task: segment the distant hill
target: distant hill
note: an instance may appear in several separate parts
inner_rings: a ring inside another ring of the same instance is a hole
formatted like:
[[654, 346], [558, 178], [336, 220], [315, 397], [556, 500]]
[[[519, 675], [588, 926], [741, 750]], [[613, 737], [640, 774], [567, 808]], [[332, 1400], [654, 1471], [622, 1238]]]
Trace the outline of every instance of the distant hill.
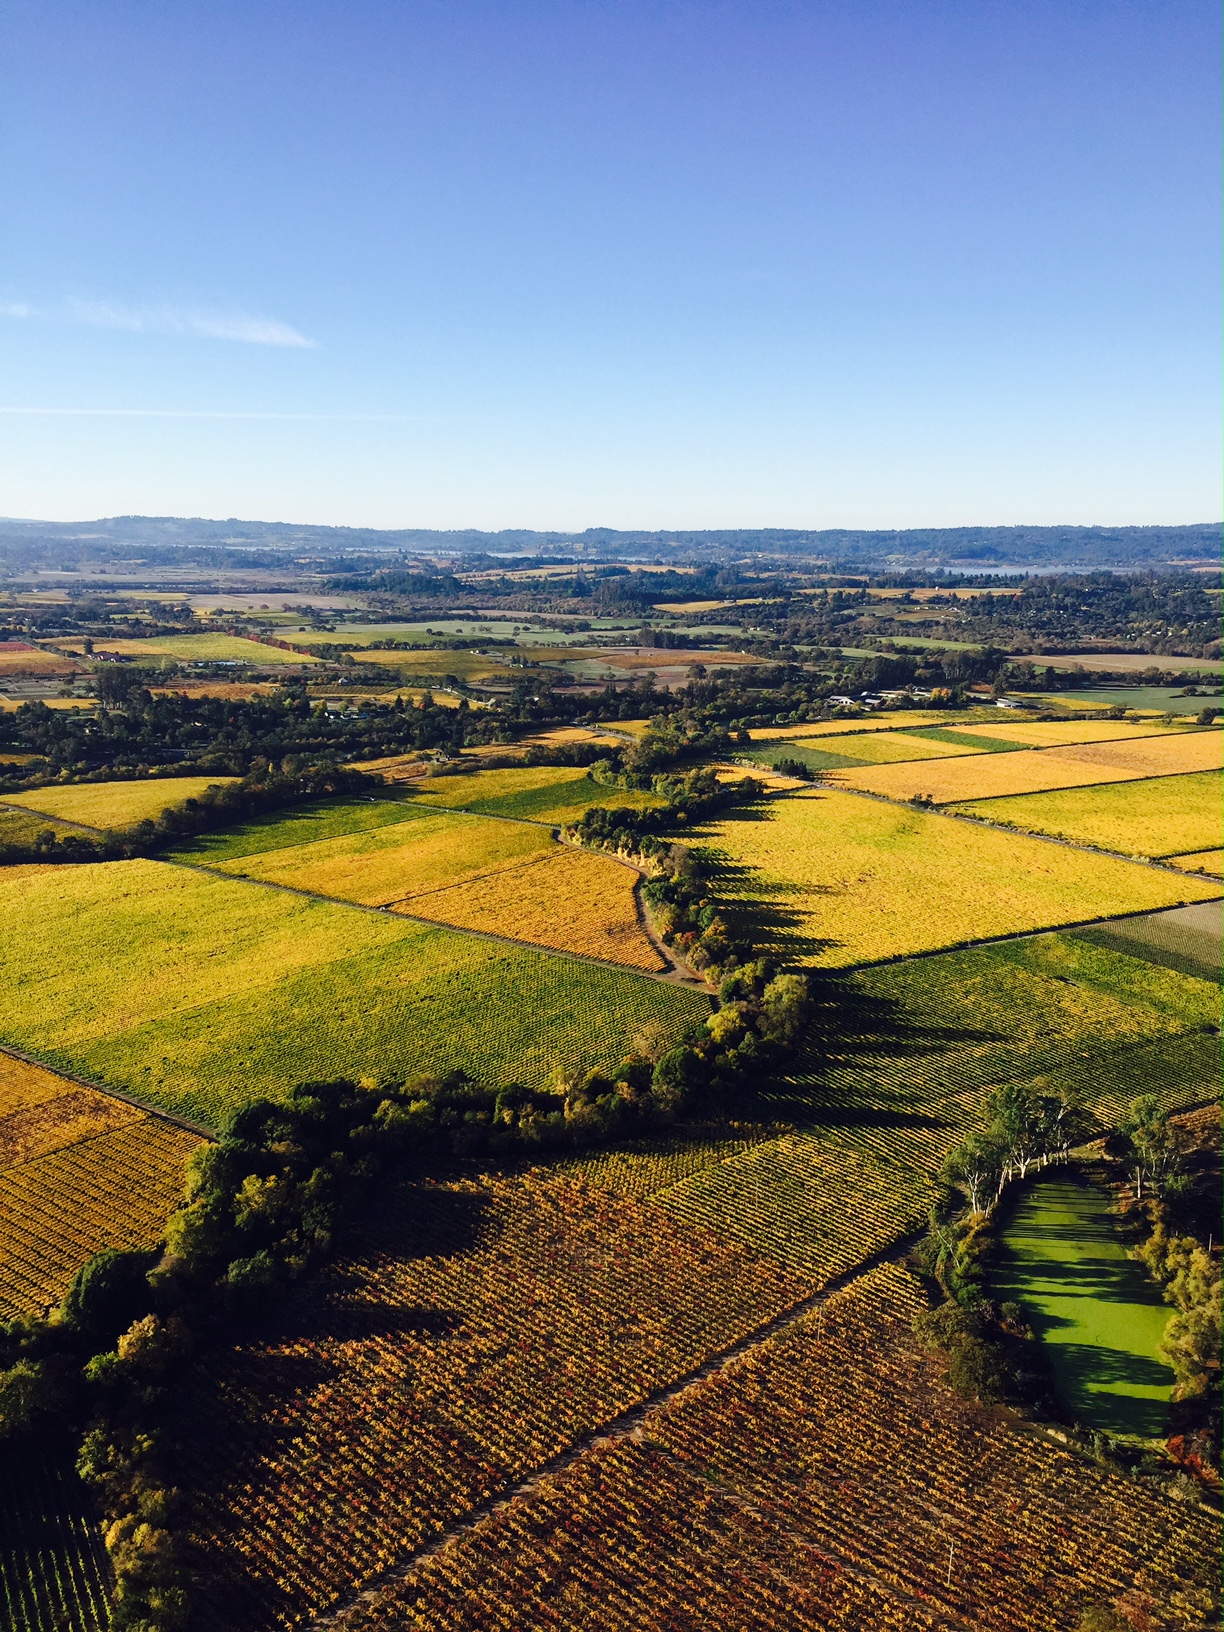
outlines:
[[0, 519], [0, 561], [11, 571], [52, 568], [67, 570], [122, 561], [151, 566], [182, 563], [185, 554], [201, 567], [285, 566], [287, 556], [326, 560], [403, 555], [569, 556], [575, 558], [719, 562], [754, 557], [792, 561], [819, 560], [836, 566], [1008, 568], [1122, 568], [1220, 560], [1220, 523], [1146, 527], [1016, 526], [880, 530], [830, 529], [733, 529], [637, 531], [593, 527], [574, 533], [509, 529], [503, 531], [350, 528], [227, 519], [124, 516], [74, 523]]

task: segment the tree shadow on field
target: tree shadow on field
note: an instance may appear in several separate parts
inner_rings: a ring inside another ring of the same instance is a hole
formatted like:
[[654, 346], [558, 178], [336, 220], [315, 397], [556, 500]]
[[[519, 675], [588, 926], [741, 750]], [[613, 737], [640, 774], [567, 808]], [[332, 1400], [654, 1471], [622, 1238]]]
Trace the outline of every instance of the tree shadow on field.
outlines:
[[[462, 1330], [462, 1310], [397, 1300], [397, 1287], [420, 1289], [396, 1276], [395, 1264], [428, 1257], [449, 1257], [469, 1249], [491, 1233], [488, 1192], [411, 1179], [380, 1198], [357, 1232], [340, 1243], [336, 1259], [243, 1331], [238, 1344], [223, 1344], [206, 1357], [186, 1415], [174, 1435], [184, 1484], [209, 1495], [206, 1504], [222, 1515], [220, 1531], [194, 1557], [207, 1588], [208, 1625], [245, 1632], [250, 1626], [280, 1624], [286, 1607], [275, 1584], [250, 1569], [226, 1537], [243, 1504], [231, 1505], [232, 1494], [262, 1483], [281, 1452], [328, 1403], [319, 1390], [351, 1391], [363, 1365], [362, 1345], [377, 1345], [383, 1412], [411, 1405], [415, 1357]], [[361, 1434], [359, 1412], [352, 1431]]]
[[833, 894], [835, 890], [767, 878], [758, 868], [736, 861], [721, 852], [705, 851], [711, 891], [731, 925], [735, 939], [743, 940], [784, 962], [816, 957], [840, 944], [835, 940], [809, 934], [804, 913], [787, 906], [787, 898], [805, 898], [820, 894]]
[[945, 1057], [949, 1063], [947, 1094], [964, 1088], [953, 1063], [970, 1050], [1007, 1041], [1001, 1032], [972, 1026], [931, 1023], [899, 1001], [872, 992], [850, 973], [810, 971], [816, 1008], [784, 1083], [770, 1085], [770, 1108], [801, 1118], [817, 1115], [822, 1125], [915, 1129], [949, 1126], [937, 1101], [945, 1096], [928, 1082], [922, 1089], [906, 1082], [905, 1062], [923, 1066], [922, 1075], [929, 1077], [929, 1065]]

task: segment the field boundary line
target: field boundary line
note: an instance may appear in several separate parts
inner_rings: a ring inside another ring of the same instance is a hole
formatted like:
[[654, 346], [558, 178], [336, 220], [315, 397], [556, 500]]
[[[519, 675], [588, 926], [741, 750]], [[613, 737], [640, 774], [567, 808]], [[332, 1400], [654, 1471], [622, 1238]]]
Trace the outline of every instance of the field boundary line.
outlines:
[[925, 1232], [921, 1230], [901, 1236], [792, 1304], [729, 1345], [708, 1356], [699, 1366], [650, 1392], [642, 1401], [579, 1436], [559, 1454], [472, 1508], [462, 1518], [410, 1552], [333, 1607], [303, 1621], [305, 1632], [342, 1632], [351, 1613], [376, 1605], [387, 1589], [401, 1583], [420, 1564], [477, 1529], [484, 1521], [535, 1490], [546, 1480], [564, 1472], [597, 1446], [611, 1441], [641, 1439], [648, 1419], [706, 1380], [748, 1356], [797, 1323], [834, 1296], [877, 1269], [904, 1256]]
[[0, 1043], [0, 1053], [108, 1097], [127, 1104], [156, 1118], [213, 1141], [217, 1138], [216, 1130], [188, 1118], [149, 1103], [125, 1091], [117, 1089], [58, 1066], [9, 1045]]
[[[1010, 835], [1032, 839], [1095, 856], [1118, 860], [1187, 878], [1209, 875], [1190, 874], [1168, 865], [1167, 858], [1153, 858], [1131, 855], [1059, 836], [1032, 831], [952, 809], [951, 804], [970, 801], [949, 801], [947, 805], [914, 805], [912, 800], [893, 799], [886, 795], [863, 789], [844, 787], [818, 781], [787, 789], [776, 790], [774, 797], [787, 797], [802, 791], [820, 791], [844, 794], [969, 824]], [[1204, 775], [1202, 771], [1175, 773], [1120, 782], [1091, 784], [1070, 788], [1037, 790], [1032, 794], [997, 795], [990, 797], [1007, 798], [1031, 797], [1046, 793], [1071, 793], [1103, 787], [1131, 786], [1140, 781], [1162, 781], [1174, 776]]]
[[1094, 791], [1102, 788], [1129, 787], [1144, 783], [1167, 781], [1175, 778], [1213, 774], [1216, 767], [1206, 769], [1162, 773], [1146, 776], [1127, 777], [1087, 784], [1075, 784], [1068, 787], [1033, 789], [1026, 792], [961, 797], [941, 803], [915, 804], [914, 798], [901, 799], [864, 788], [847, 787], [816, 780], [805, 785], [811, 788], [821, 788], [828, 792], [844, 793], [921, 812], [969, 822], [999, 831], [1126, 861], [1143, 866], [1161, 866], [1160, 859], [1125, 854], [1056, 835], [1034, 832], [953, 809], [956, 804], [983, 803], [998, 799], [1013, 799]]
[[65, 818], [57, 817], [24, 805], [18, 805], [0, 798], [0, 810], [35, 817], [50, 823], [56, 823], [90, 835], [107, 836], [110, 832], [115, 831], [91, 826]]
[[606, 970], [688, 989], [687, 984], [668, 971], [654, 972], [597, 958], [591, 955], [500, 935], [493, 932], [452, 925], [411, 913], [395, 911], [391, 906], [370, 905], [327, 895], [276, 882], [223, 872], [216, 868], [179, 859], [170, 860], [154, 857], [165, 865], [201, 873], [220, 880], [287, 893], [301, 898], [388, 918], [393, 922], [399, 919], [421, 924], [439, 932], [464, 936], [503, 946], [582, 963]]
[[1100, 925], [1153, 917], [1165, 912], [1177, 911], [1189, 906], [1209, 905], [1224, 899], [1223, 891], [1218, 895], [1190, 902], [1175, 903], [1166, 908], [1144, 909], [1123, 913], [1115, 913], [1087, 920], [1059, 924], [975, 940], [958, 942], [941, 948], [913, 952], [856, 964], [840, 966], [811, 966], [832, 973], [853, 973], [862, 970], [886, 967], [899, 963], [946, 955], [964, 950], [1034, 938], [1045, 935], [1067, 933]]

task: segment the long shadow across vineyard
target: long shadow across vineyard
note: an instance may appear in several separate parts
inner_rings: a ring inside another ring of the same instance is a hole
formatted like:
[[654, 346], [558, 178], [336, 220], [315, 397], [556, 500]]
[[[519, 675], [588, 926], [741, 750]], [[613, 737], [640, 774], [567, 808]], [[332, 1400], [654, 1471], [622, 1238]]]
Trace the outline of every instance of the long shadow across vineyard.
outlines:
[[[892, 1082], [886, 1069], [908, 1060], [952, 1059], [983, 1046], [1009, 1042], [1004, 1032], [972, 1026], [940, 1024], [918, 1017], [897, 1001], [871, 992], [852, 976], [829, 973], [814, 976], [816, 1010], [798, 1057], [785, 1079], [762, 1083], [757, 1095], [761, 1114], [784, 1114], [801, 1121], [818, 1118], [822, 1126], [841, 1125], [910, 1128], [947, 1126], [947, 1119], [934, 1107], [930, 1090], [919, 1095], [907, 1085]], [[829, 1086], [836, 1082], [837, 1098], [830, 1097]]]

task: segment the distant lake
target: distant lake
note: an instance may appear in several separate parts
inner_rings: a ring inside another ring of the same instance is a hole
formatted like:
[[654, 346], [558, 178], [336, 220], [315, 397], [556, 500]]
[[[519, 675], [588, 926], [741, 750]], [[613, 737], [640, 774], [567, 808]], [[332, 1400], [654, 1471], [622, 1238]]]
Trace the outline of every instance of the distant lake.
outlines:
[[991, 1277], [992, 1297], [1022, 1304], [1047, 1354], [1058, 1393], [1075, 1418], [1083, 1425], [1110, 1433], [1157, 1438], [1167, 1436], [1173, 1373], [1158, 1355], [1158, 1346], [1172, 1311], [1142, 1265], [1129, 1257], [1117, 1217], [1109, 1213], [1109, 1196], [1082, 1176], [1064, 1173], [1055, 1178], [1043, 1178], [1022, 1190], [1006, 1216]]

